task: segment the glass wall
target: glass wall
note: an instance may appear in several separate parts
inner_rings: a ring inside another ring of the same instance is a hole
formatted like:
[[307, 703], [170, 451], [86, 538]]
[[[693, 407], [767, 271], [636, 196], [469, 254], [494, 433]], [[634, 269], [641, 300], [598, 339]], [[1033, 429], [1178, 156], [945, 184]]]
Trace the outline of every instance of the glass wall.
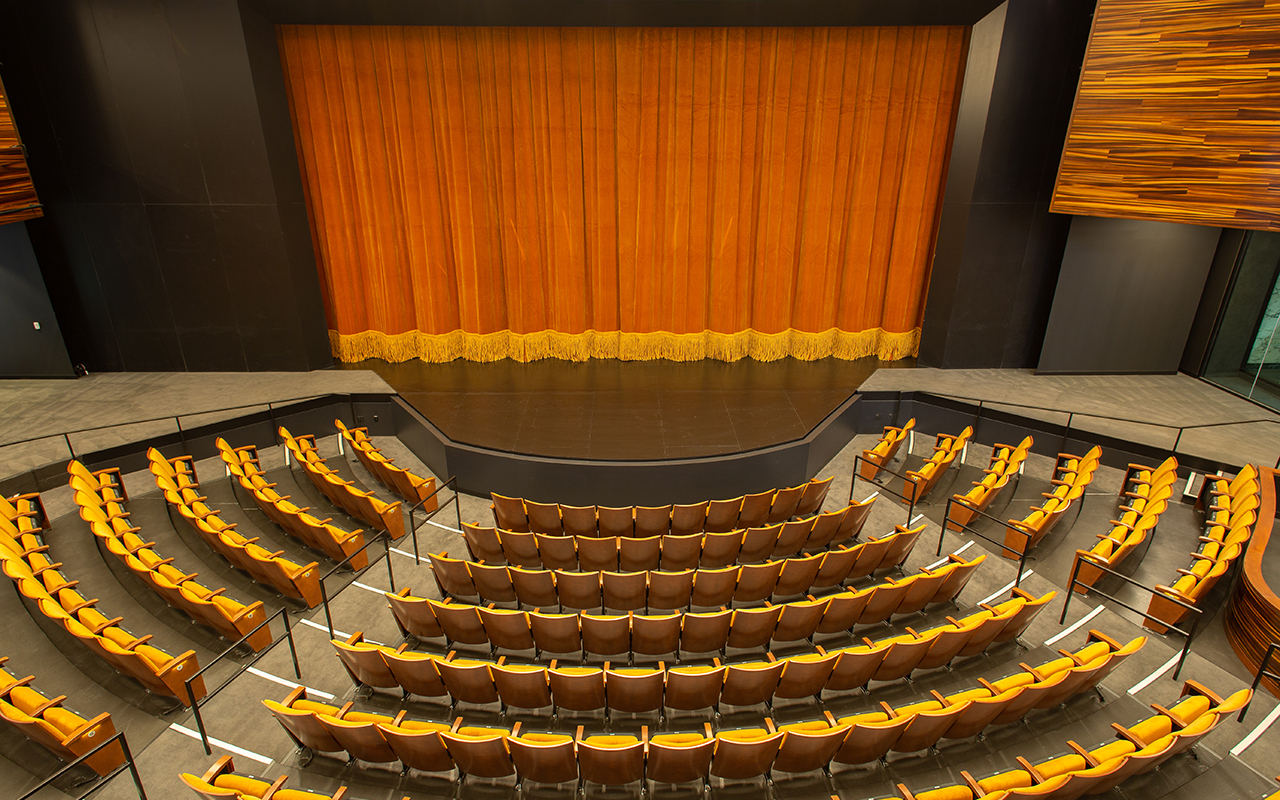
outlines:
[[1280, 337], [1277, 330], [1280, 317], [1280, 233], [1254, 231], [1248, 234], [1227, 302], [1206, 363], [1204, 378], [1224, 388], [1280, 410]]

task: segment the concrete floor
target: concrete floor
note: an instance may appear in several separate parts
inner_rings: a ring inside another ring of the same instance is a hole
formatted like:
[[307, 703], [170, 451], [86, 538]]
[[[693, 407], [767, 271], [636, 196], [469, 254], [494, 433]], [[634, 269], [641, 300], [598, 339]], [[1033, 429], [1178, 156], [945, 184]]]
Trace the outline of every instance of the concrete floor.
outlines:
[[[1091, 695], [1074, 698], [1065, 708], [1038, 712], [1026, 723], [989, 731], [987, 742], [949, 742], [936, 754], [895, 754], [887, 767], [839, 768], [834, 786], [843, 799], [889, 796], [898, 781], [916, 790], [959, 780], [960, 768], [980, 773], [1006, 767], [1017, 754], [1033, 760], [1065, 751], [1068, 738], [1089, 746], [1110, 737], [1108, 723], [1141, 717], [1148, 703], [1174, 703], [1183, 678], [1199, 680], [1224, 695], [1249, 683], [1221, 635], [1217, 618], [1196, 641], [1180, 680], [1175, 683], [1169, 661], [1182, 645], [1177, 636], [1152, 635], [1122, 609], [1104, 608], [1086, 625], [1055, 641], [1071, 553], [1101, 531], [1115, 510], [1119, 472], [1102, 468], [1077, 518], [1068, 517], [1037, 549], [1022, 587], [1036, 594], [1059, 593], [1020, 640], [912, 682], [875, 685], [871, 697], [842, 692], [827, 699], [832, 708], [903, 703], [930, 690], [949, 691], [1014, 672], [1019, 662], [1042, 663], [1058, 648], [1077, 649], [1091, 627], [1122, 641], [1146, 634], [1148, 644], [1103, 683], [1104, 704]], [[341, 759], [319, 755], [303, 770], [291, 743], [258, 700], [282, 698], [289, 690], [276, 680], [294, 680], [288, 648], [282, 644], [203, 708], [210, 735], [248, 752], [234, 755], [239, 770], [272, 777], [289, 773], [291, 787], [325, 790], [346, 782], [353, 798], [449, 797], [458, 789], [453, 776], [399, 775], [394, 765], [346, 765]], [[202, 772], [213, 761], [187, 733], [197, 727], [189, 710], [161, 716], [143, 713], [88, 679], [66, 654], [42, 644], [31, 617], [12, 593], [0, 586], [0, 638], [18, 671], [35, 673], [37, 684], [85, 713], [110, 709], [140, 750], [139, 766], [151, 798], [192, 796], [176, 779], [179, 771]], [[1195, 797], [1195, 787], [1214, 786], [1214, 797], [1259, 798], [1280, 761], [1280, 726], [1266, 730], [1235, 760], [1223, 758], [1278, 706], [1275, 697], [1258, 696], [1244, 724], [1226, 720], [1197, 749], [1198, 759], [1183, 757], [1109, 795], [1115, 798]], [[84, 525], [74, 515], [67, 489], [45, 493], [58, 537], [50, 543], [54, 557], [79, 563], [87, 593], [121, 605], [131, 630], [163, 633], [169, 647], [181, 646], [180, 629], [140, 595], [120, 596]], [[1088, 411], [1149, 419], [1152, 394], [1186, 390], [1190, 398], [1162, 400], [1161, 417], [1173, 421], [1197, 418], [1230, 421], [1262, 417], [1257, 406], [1239, 407], [1226, 398], [1200, 394], [1198, 380], [1137, 378], [1099, 383]], [[322, 610], [295, 615], [313, 624], [294, 625], [303, 684], [369, 709], [406, 707], [412, 717], [442, 719], [448, 714], [444, 706], [383, 691], [357, 698], [328, 641]], [[974, 388], [1025, 403], [1071, 409], [1081, 394], [1065, 384], [1083, 379], [1048, 379], [1019, 373], [1000, 375], [936, 374], [921, 389], [966, 396]], [[333, 602], [333, 626], [341, 632], [363, 631], [369, 640], [396, 643], [400, 635], [379, 591], [390, 587], [385, 564], [376, 564]], [[216, 576], [226, 568], [183, 529], [160, 517], [148, 474], [125, 476], [148, 535], [185, 570]], [[1154, 548], [1132, 567], [1141, 579], [1168, 582], [1193, 541], [1199, 520], [1188, 507], [1174, 507]], [[989, 455], [975, 445], [962, 466], [946, 477], [920, 509], [928, 529], [905, 566], [908, 573], [937, 560], [940, 509], [951, 492], [963, 491]], [[295, 548], [256, 508], [230, 491], [215, 460], [197, 464], [203, 483], [220, 485], [210, 501], [249, 534]], [[57, 765], [11, 738], [0, 739], [0, 800], [18, 797]], [[958, 600], [962, 611], [995, 594], [1006, 595], [1018, 569], [992, 552]], [[1051, 461], [1035, 456], [1010, 496], [997, 501], [997, 515], [1015, 516], [1031, 502], [1047, 479]], [[833, 507], [848, 498], [854, 456], [876, 439], [858, 436], [818, 473], [835, 477], [826, 506]], [[391, 555], [396, 585], [436, 597], [435, 583], [402, 542]], [[344, 521], [302, 478], [283, 471], [283, 455], [276, 449], [262, 452], [264, 463], [296, 497]], [[820, 775], [780, 776], [771, 794], [825, 800], [831, 794]], [[906, 521], [907, 509], [883, 492], [864, 531], [877, 536]], [[421, 550], [465, 554], [461, 537], [445, 527], [427, 526], [419, 533]], [[467, 779], [462, 797], [515, 800], [510, 780]], [[759, 781], [713, 785], [713, 800], [732, 800], [769, 794]], [[955, 609], [925, 609], [928, 615], [859, 630], [857, 634], [880, 638]], [[808, 700], [777, 705], [772, 714], [779, 722], [816, 717], [820, 711]], [[459, 509], [463, 521], [490, 523], [487, 498], [460, 496]], [[379, 439], [378, 444], [401, 465], [426, 470], [396, 439]], [[556, 726], [604, 730], [602, 714], [565, 715]], [[759, 724], [765, 708], [726, 712], [722, 727]], [[1074, 599], [1064, 624], [1070, 626], [1099, 607], [1098, 597]], [[497, 723], [496, 708], [462, 706], [459, 712], [471, 724]], [[96, 797], [129, 798], [134, 793], [126, 775], [104, 788]], [[123, 381], [138, 392], [125, 411], [136, 415], [148, 407], [142, 382]], [[564, 797], [569, 788], [528, 785], [524, 795]], [[655, 787], [655, 796], [697, 798], [695, 788]], [[968, 545], [970, 536], [948, 533], [942, 540], [944, 554]], [[634, 786], [618, 792], [592, 786], [590, 797], [639, 797]], [[321, 450], [333, 463], [341, 462], [334, 436], [320, 439]], [[668, 728], [694, 729], [701, 717], [672, 715]], [[351, 475], [374, 490], [381, 490], [355, 462], [346, 462]], [[541, 730], [553, 727], [544, 715], [514, 716]], [[879, 487], [857, 481], [852, 494], [861, 499]], [[614, 721], [614, 728], [656, 723], [656, 718]], [[252, 587], [229, 583], [229, 594], [244, 598]], [[932, 437], [917, 437], [917, 458], [925, 454]], [[316, 383], [302, 392], [338, 391]], [[454, 526], [450, 508], [436, 522]], [[982, 552], [982, 542], [974, 542], [965, 555]], [[256, 399], [265, 403], [272, 396], [266, 386]], [[94, 419], [110, 418], [107, 404]], [[0, 399], [14, 397], [0, 383]]]

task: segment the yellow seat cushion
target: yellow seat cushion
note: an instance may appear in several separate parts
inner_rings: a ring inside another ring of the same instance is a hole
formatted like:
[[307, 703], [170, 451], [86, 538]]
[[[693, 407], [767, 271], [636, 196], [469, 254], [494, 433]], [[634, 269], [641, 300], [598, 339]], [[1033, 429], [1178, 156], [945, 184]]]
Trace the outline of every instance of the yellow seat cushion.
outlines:
[[300, 710], [331, 715], [335, 715], [339, 711], [338, 707], [306, 699], [298, 699], [293, 703], [292, 708], [296, 710]]
[[10, 703], [26, 714], [30, 715], [40, 706], [49, 700], [37, 691], [26, 686], [20, 686], [12, 689], [9, 696]]
[[1211, 703], [1210, 699], [1202, 695], [1193, 694], [1185, 697], [1168, 710], [1175, 714], [1185, 723], [1189, 723], [1197, 719], [1211, 708]]
[[522, 741], [539, 744], [547, 744], [569, 742], [573, 741], [573, 737], [564, 734], [542, 733], [526, 733], [516, 737]]
[[429, 731], [433, 730], [440, 731], [449, 731], [450, 725], [443, 723], [420, 720], [412, 720], [406, 719], [401, 721], [397, 727], [407, 731]]
[[1121, 757], [1132, 753], [1136, 750], [1136, 746], [1131, 742], [1127, 740], [1118, 740], [1094, 749], [1090, 751], [1090, 755], [1100, 762], [1106, 761]]
[[721, 669], [720, 667], [708, 666], [689, 666], [685, 667], [674, 667], [669, 670], [671, 673], [686, 674], [690, 675], [703, 674]]
[[620, 748], [630, 746], [639, 742], [640, 740], [634, 736], [620, 735], [593, 735], [584, 739], [583, 743], [602, 748]]
[[502, 729], [478, 727], [461, 727], [453, 734], [460, 737], [478, 739], [489, 739], [496, 736], [506, 738], [510, 736], [510, 731], [506, 729]]
[[52, 707], [43, 712], [43, 719], [65, 735], [70, 734], [85, 724], [86, 720], [73, 712], [61, 707]]
[[556, 667], [555, 671], [564, 675], [588, 675], [599, 674], [602, 670], [598, 668], [582, 667]]
[[362, 723], [371, 723], [392, 724], [394, 721], [394, 717], [390, 716], [365, 712], [354, 711], [350, 711], [341, 718], [340, 722]]
[[1129, 731], [1144, 742], [1149, 743], [1172, 732], [1172, 721], [1163, 714], [1158, 714], [1133, 725]]
[[959, 785], [953, 785], [914, 793], [915, 800], [973, 800], [974, 796], [972, 792], [967, 786]]
[[779, 730], [789, 731], [804, 732], [825, 731], [831, 729], [826, 721], [820, 720], [807, 721], [792, 723], [780, 726]]
[[691, 746], [708, 740], [701, 734], [691, 733], [656, 734], [650, 741], [653, 743], [669, 746]]
[[717, 734], [718, 738], [734, 741], [751, 741], [763, 739], [770, 735], [767, 730], [758, 728], [742, 729], [721, 731]]
[[285, 788], [281, 788], [272, 795], [272, 800], [318, 800], [321, 798], [331, 798], [333, 795], [317, 793], [303, 790]]
[[985, 699], [993, 696], [989, 689], [983, 688], [977, 688], [960, 692], [947, 696], [948, 703], [955, 704], [971, 700]]
[[1033, 782], [1030, 775], [1027, 771], [1019, 769], [996, 774], [978, 781], [979, 787], [986, 792], [1002, 791], [1031, 786]]
[[1075, 665], [1075, 661], [1067, 657], [1063, 657], [1046, 663], [1035, 668], [1037, 672], [1046, 677], [1048, 677], [1071, 668]]
[[992, 683], [998, 692], [1002, 693], [1011, 689], [1031, 684], [1036, 682], [1036, 678], [1031, 673], [1023, 671], [1003, 678]]
[[251, 777], [232, 773], [216, 776], [213, 785], [220, 788], [228, 789], [255, 797], [259, 797], [272, 785], [268, 782]]
[[1036, 765], [1036, 769], [1046, 779], [1072, 772], [1083, 770], [1088, 766], [1084, 758], [1077, 754], [1070, 754], [1051, 759]]
[[944, 704], [936, 700], [928, 700], [911, 704], [895, 709], [897, 716], [904, 716], [924, 712], [935, 711], [943, 708]]
[[887, 451], [891, 442], [886, 439], [881, 439], [869, 452], [874, 455], [884, 455]]
[[841, 725], [845, 725], [875, 723], [885, 722], [889, 719], [889, 715], [882, 711], [877, 712], [866, 712], [841, 718], [837, 721]]

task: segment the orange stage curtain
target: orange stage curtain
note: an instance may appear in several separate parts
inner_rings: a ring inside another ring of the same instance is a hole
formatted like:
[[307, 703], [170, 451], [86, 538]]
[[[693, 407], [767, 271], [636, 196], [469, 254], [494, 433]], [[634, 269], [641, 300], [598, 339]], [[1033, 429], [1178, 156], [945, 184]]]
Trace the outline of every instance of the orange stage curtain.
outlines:
[[962, 27], [751, 29], [509, 28], [281, 26], [278, 31], [335, 355], [342, 360], [423, 358], [429, 361], [609, 357], [630, 359], [901, 357], [915, 354], [968, 32]]

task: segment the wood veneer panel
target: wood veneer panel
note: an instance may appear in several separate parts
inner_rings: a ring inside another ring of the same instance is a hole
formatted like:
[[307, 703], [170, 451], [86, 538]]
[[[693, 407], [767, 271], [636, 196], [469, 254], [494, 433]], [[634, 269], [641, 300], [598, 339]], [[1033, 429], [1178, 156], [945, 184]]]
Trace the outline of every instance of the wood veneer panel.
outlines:
[[[1259, 466], [1260, 504], [1258, 510], [1258, 520], [1242, 561], [1242, 573], [1234, 588], [1224, 620], [1225, 633], [1236, 654], [1250, 671], [1256, 671], [1271, 642], [1280, 642], [1280, 598], [1266, 581], [1262, 567], [1275, 519], [1277, 502], [1275, 482], [1278, 471]], [[1262, 682], [1273, 694], [1280, 696], [1280, 686], [1268, 678]], [[1278, 671], [1274, 659], [1270, 671]]]
[[1280, 3], [1276, 0], [1099, 0], [1050, 210], [1062, 213], [1158, 220], [1240, 228], [1280, 230], [1280, 24]]
[[3, 85], [0, 82], [0, 224], [42, 216], [42, 211], [28, 169], [25, 155]]

